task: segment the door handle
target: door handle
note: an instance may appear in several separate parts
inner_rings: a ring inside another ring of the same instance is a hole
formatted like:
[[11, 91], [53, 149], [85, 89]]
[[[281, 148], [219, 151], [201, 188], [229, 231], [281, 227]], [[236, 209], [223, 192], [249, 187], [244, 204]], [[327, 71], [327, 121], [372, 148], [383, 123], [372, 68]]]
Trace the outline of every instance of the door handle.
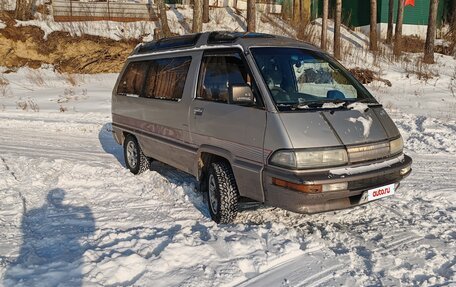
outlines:
[[202, 115], [204, 110], [203, 108], [197, 108], [199, 107], [193, 109], [193, 113], [196, 117], [197, 115], [200, 116]]

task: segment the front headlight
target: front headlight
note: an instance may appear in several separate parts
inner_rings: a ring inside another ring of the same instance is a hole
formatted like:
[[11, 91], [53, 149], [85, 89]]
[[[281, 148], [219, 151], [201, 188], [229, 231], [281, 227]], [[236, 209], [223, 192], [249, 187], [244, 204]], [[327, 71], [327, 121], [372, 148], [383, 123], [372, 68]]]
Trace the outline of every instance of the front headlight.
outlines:
[[341, 148], [339, 149], [317, 150], [299, 150], [295, 151], [291, 150], [281, 150], [277, 151], [272, 155], [269, 162], [273, 165], [294, 169], [306, 169], [328, 167], [338, 166], [343, 165], [348, 163], [348, 158], [346, 150]]
[[398, 137], [400, 138], [390, 141], [390, 155], [393, 155], [397, 154], [402, 153], [403, 149], [403, 142], [402, 137]]

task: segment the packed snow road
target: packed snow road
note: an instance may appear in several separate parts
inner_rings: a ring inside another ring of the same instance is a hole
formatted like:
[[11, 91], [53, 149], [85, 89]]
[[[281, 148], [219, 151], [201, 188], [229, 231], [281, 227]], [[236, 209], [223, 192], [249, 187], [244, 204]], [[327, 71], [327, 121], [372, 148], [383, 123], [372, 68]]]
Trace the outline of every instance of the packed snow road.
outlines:
[[210, 220], [207, 209], [192, 177], [160, 163], [154, 163], [151, 171], [139, 176], [132, 175], [124, 167], [121, 148], [111, 138], [109, 114], [61, 114], [40, 112], [36, 114], [4, 113], [0, 115], [0, 229], [0, 272], [3, 286], [95, 286], [104, 285], [167, 286], [288, 286], [371, 285], [456, 285], [455, 272], [456, 267], [455, 190], [456, 158], [455, 153], [456, 123], [450, 120], [444, 123], [436, 119], [406, 115], [394, 115], [414, 159], [413, 174], [405, 181], [395, 196], [353, 209], [314, 215], [299, 215], [275, 208], [260, 206], [256, 209], [245, 206], [235, 224], [218, 226]]

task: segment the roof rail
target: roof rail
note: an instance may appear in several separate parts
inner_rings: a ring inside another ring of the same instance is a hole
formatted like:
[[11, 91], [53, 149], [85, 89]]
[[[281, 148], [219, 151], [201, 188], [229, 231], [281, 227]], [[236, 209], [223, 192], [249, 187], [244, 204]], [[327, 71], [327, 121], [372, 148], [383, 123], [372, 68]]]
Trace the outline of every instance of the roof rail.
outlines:
[[242, 32], [217, 31], [214, 31], [209, 33], [207, 45], [216, 44], [231, 43], [235, 42], [238, 38], [274, 38], [275, 36], [267, 34], [262, 33]]
[[143, 44], [137, 49], [136, 54], [140, 54], [151, 53], [158, 51], [195, 46], [201, 34], [200, 32], [195, 34], [191, 34], [171, 37], [165, 38], [155, 41], [148, 42]]

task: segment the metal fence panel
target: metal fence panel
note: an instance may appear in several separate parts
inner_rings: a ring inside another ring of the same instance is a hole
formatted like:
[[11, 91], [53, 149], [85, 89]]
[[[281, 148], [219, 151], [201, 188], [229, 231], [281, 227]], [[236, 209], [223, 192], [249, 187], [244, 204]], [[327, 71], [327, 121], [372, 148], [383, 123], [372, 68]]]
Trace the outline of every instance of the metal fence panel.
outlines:
[[80, 21], [101, 20], [124, 21], [153, 20], [157, 20], [155, 6], [150, 4], [121, 2], [82, 2], [76, 1], [54, 0], [52, 3], [54, 21]]

